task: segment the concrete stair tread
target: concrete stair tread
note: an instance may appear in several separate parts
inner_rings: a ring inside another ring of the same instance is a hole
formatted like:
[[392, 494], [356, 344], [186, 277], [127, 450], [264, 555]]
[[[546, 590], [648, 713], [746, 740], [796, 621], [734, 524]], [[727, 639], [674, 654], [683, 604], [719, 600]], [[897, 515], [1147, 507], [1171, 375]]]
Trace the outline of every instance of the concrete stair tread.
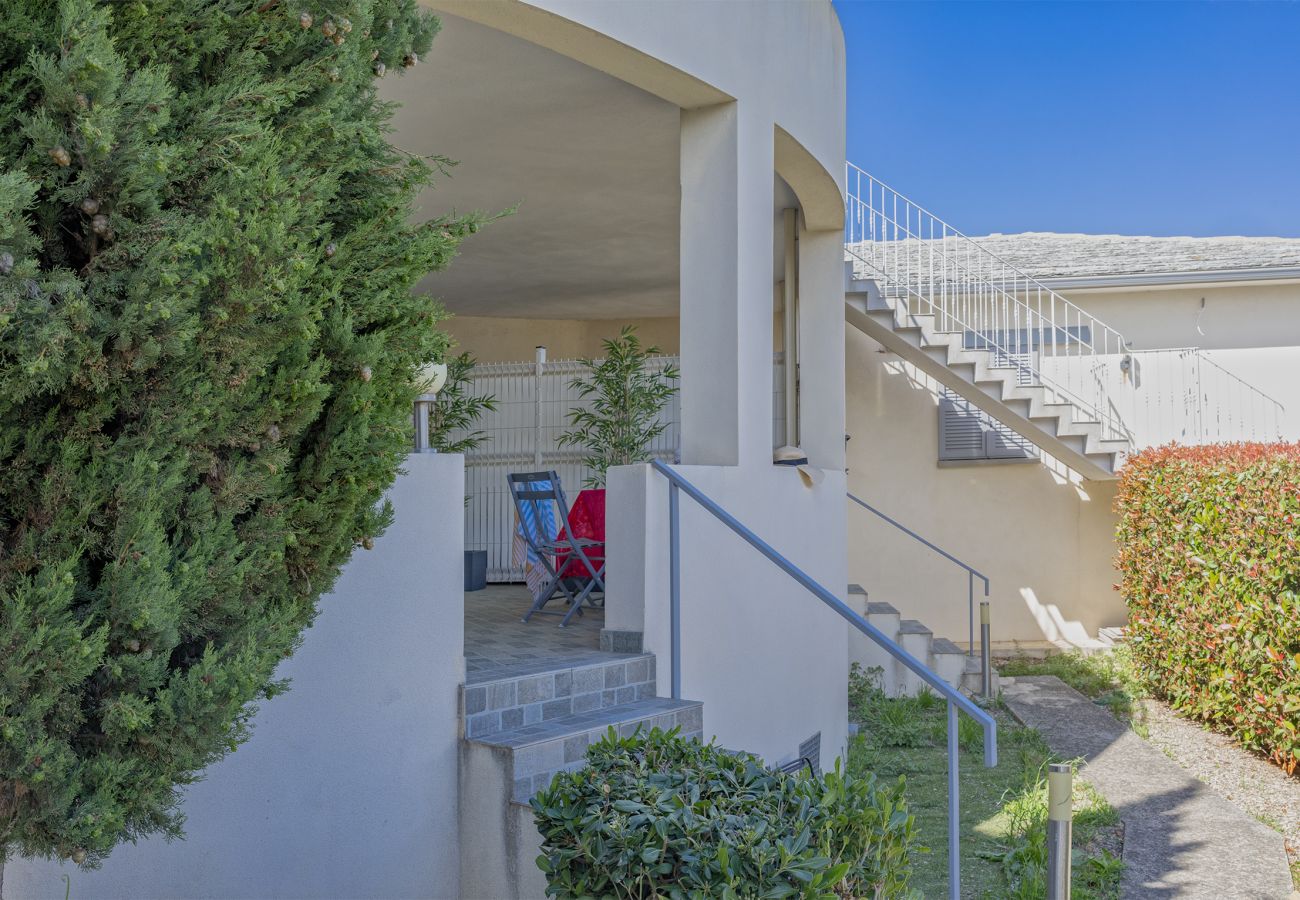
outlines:
[[933, 635], [932, 630], [921, 622], [913, 619], [904, 619], [900, 621], [899, 635], [910, 634], [918, 634]]
[[949, 639], [945, 638], [933, 638], [931, 645], [931, 652], [934, 654], [944, 654], [965, 655], [965, 651]]
[[561, 717], [530, 725], [469, 739], [475, 743], [514, 749], [557, 740], [574, 735], [673, 714], [702, 707], [702, 702], [653, 697], [628, 703]]
[[867, 596], [867, 591], [859, 584], [854, 583], [848, 585], [847, 589], [848, 595], [858, 595]]
[[875, 615], [900, 615], [899, 611], [891, 603], [880, 601], [872, 601], [867, 604], [867, 612], [868, 616]]

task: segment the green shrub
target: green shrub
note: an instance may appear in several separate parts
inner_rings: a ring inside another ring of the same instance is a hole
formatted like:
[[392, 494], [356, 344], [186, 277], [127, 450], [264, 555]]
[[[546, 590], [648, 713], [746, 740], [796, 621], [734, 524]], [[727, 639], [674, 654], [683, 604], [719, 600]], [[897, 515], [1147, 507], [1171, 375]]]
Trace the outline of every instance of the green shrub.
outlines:
[[1136, 455], [1124, 468], [1117, 497], [1120, 587], [1129, 609], [1129, 633], [1135, 670], [1142, 683], [1177, 709], [1235, 737], [1245, 747], [1265, 754], [1291, 772], [1300, 758], [1300, 555], [1297, 550], [1300, 509], [1300, 444], [1236, 444], [1190, 448], [1160, 447]]
[[414, 373], [448, 349], [437, 300], [412, 290], [418, 279], [448, 263], [477, 217], [409, 223], [408, 214], [434, 169], [387, 143], [392, 108], [377, 97], [377, 76], [414, 63], [428, 49], [438, 23], [413, 0], [158, 1], [21, 0], [0, 6], [0, 466], [0, 850], [97, 864], [119, 841], [180, 832], [179, 789], [248, 737], [254, 702], [284, 690], [273, 671], [291, 653], [354, 547], [368, 546], [388, 520], [381, 498], [410, 449]]
[[784, 898], [907, 897], [914, 837], [914, 822], [902, 799], [903, 782], [881, 787], [873, 776], [855, 777], [837, 771], [817, 777], [784, 774], [765, 768], [759, 759], [656, 730], [621, 739], [611, 730], [607, 737], [588, 748], [588, 766], [575, 773], [562, 773], [531, 801], [543, 842], [538, 864], [547, 876], [549, 895], [560, 897]]

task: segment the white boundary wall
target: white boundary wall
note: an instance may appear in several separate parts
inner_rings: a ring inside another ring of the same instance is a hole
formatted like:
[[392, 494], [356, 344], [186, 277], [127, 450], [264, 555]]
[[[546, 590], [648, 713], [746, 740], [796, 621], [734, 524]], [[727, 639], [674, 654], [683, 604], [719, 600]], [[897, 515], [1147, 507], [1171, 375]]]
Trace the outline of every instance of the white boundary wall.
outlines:
[[63, 873], [69, 874], [75, 900], [194, 898], [422, 898], [458, 896], [458, 690], [464, 671], [461, 519], [462, 457], [455, 455], [410, 456], [390, 493], [397, 518], [371, 551], [357, 550], [331, 594], [320, 600], [320, 611], [301, 648], [276, 674], [294, 679], [289, 693], [265, 703], [255, 719], [252, 740], [208, 770], [204, 779], [186, 791], [186, 839], [170, 844], [158, 838], [119, 847], [101, 869], [91, 873], [45, 861], [12, 860], [5, 866], [5, 900], [64, 897]]

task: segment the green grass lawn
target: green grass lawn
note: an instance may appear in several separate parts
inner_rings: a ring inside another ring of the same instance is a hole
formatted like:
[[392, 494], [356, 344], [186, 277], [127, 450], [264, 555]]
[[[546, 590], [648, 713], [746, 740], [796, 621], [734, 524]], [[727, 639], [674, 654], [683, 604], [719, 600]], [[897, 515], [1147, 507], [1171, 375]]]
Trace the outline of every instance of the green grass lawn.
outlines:
[[[961, 716], [961, 816], [962, 896], [969, 898], [1028, 898], [1045, 896], [1045, 856], [1046, 787], [1043, 778], [1050, 754], [1038, 732], [1019, 726], [1005, 711], [993, 710], [999, 724], [999, 766], [989, 770], [982, 765], [982, 733], [974, 721]], [[947, 896], [947, 818], [946, 703], [930, 693], [916, 698], [888, 699], [858, 677], [851, 688], [850, 700], [855, 721], [861, 723], [861, 734], [851, 742], [848, 766], [852, 773], [874, 772], [878, 778], [891, 781], [903, 776], [920, 843], [931, 850], [916, 857], [912, 886], [926, 898]], [[1075, 859], [1074, 896], [1077, 900], [1118, 897], [1119, 865], [1119, 827], [1116, 812], [1088, 787], [1076, 782], [1074, 848], [1083, 850]]]

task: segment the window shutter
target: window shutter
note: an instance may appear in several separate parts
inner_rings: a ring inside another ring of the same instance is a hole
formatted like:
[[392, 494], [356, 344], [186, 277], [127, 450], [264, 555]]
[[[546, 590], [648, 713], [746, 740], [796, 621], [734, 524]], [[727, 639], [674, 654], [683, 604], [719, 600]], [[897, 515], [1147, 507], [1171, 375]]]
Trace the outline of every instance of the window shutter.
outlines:
[[987, 458], [994, 459], [1019, 458], [1031, 458], [1036, 456], [1036, 448], [1017, 433], [998, 423], [990, 422], [987, 426], [984, 434], [985, 440], [985, 454]]
[[985, 444], [984, 431], [977, 408], [954, 394], [945, 391], [939, 402], [939, 460], [966, 460], [985, 458]]
[[940, 461], [959, 460], [1035, 458], [1038, 454], [1037, 448], [1014, 431], [1002, 425], [975, 406], [952, 392], [946, 390], [939, 401], [939, 457]]

